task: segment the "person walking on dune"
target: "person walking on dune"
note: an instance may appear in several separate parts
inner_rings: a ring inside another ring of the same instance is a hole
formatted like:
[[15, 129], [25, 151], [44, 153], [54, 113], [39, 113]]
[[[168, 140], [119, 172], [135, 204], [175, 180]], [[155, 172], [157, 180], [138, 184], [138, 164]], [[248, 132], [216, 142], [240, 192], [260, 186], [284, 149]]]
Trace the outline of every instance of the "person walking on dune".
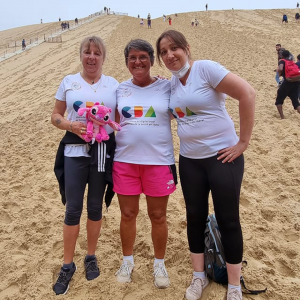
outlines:
[[24, 38], [22, 41], [22, 50], [25, 50], [26, 48], [26, 43]]
[[288, 23], [288, 18], [286, 14], [284, 14], [282, 20], [282, 24], [285, 23], [285, 24]]
[[284, 119], [283, 108], [283, 104], [286, 97], [289, 97], [291, 100], [294, 108], [299, 114], [300, 112], [300, 104], [298, 98], [298, 93], [299, 81], [293, 82], [291, 82], [285, 78], [285, 69], [286, 61], [290, 60], [289, 57], [290, 57], [290, 53], [287, 49], [282, 52], [282, 58], [284, 59], [279, 60], [278, 66], [277, 70], [280, 76], [283, 76], [284, 79], [277, 92], [277, 95], [275, 103], [281, 119]]
[[151, 17], [150, 12], [147, 17], [147, 21], [148, 29], [150, 28], [151, 30]]

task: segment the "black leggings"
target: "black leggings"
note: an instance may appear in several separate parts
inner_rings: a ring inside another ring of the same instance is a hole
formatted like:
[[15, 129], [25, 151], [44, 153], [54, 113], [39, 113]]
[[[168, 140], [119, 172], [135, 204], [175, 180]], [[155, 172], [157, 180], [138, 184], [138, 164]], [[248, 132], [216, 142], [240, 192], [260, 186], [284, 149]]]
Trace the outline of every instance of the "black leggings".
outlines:
[[66, 225], [79, 225], [83, 207], [83, 200], [86, 184], [88, 184], [87, 205], [88, 219], [94, 221], [98, 221], [102, 219], [102, 210], [103, 198], [106, 185], [105, 180], [105, 173], [95, 170], [91, 170], [91, 157], [64, 157], [64, 167], [66, 199], [66, 208], [65, 219], [64, 221]]
[[204, 253], [204, 233], [208, 211], [208, 201], [209, 193], [211, 190], [213, 201], [215, 214], [217, 219], [222, 238], [222, 242], [224, 247], [226, 263], [237, 264], [242, 261], [243, 247], [243, 240], [239, 217], [239, 199], [244, 167], [244, 159], [243, 155], [240, 156], [231, 163], [223, 163], [217, 160], [217, 156], [203, 159], [192, 159], [186, 158], [180, 155], [179, 162], [179, 171], [182, 189], [186, 205], [187, 221], [187, 232], [189, 245], [191, 253]]

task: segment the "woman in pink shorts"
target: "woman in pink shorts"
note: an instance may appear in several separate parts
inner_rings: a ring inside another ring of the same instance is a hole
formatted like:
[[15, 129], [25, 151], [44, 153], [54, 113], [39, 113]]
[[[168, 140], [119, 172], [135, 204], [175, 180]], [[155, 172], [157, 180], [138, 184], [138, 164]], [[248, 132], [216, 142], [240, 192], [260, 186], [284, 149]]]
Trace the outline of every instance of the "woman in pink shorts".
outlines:
[[154, 283], [157, 288], [167, 288], [170, 283], [164, 262], [168, 233], [166, 217], [167, 202], [170, 194], [175, 191], [177, 182], [170, 119], [168, 110], [170, 97], [170, 81], [150, 76], [150, 70], [154, 62], [154, 48], [146, 41], [138, 39], [129, 42], [124, 50], [126, 65], [133, 78], [120, 84], [117, 91], [117, 114], [120, 118], [122, 129], [116, 136], [116, 149], [113, 170], [114, 191], [117, 193], [121, 212], [120, 232], [123, 252], [123, 261], [120, 268], [116, 273], [117, 279], [120, 283], [130, 282], [132, 272], [134, 268], [133, 250], [136, 234], [136, 220], [139, 210], [139, 201], [141, 192], [146, 195], [148, 213], [152, 226], [152, 238], [154, 249]]

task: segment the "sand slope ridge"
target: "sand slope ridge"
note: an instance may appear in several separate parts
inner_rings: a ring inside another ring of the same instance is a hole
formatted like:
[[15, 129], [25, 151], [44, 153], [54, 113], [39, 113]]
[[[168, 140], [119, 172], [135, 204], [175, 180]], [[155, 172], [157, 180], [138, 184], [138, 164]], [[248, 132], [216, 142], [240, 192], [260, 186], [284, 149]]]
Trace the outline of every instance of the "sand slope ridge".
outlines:
[[[194, 59], [211, 59], [219, 62], [251, 83], [257, 93], [255, 125], [251, 142], [245, 154], [245, 172], [241, 195], [241, 220], [244, 236], [244, 258], [249, 262], [243, 273], [248, 287], [255, 289], [269, 288], [267, 293], [255, 296], [244, 295], [244, 299], [299, 300], [300, 272], [299, 254], [300, 216], [299, 183], [300, 115], [294, 111], [289, 99], [284, 104], [285, 120], [280, 120], [274, 103], [277, 89], [273, 71], [277, 64], [275, 44], [280, 43], [295, 55], [300, 53], [298, 38], [300, 25], [294, 22], [295, 10], [263, 10], [245, 11], [222, 11], [194, 12], [172, 15], [173, 22], [171, 27], [161, 18], [152, 20], [152, 30], [139, 26], [139, 19], [125, 16], [103, 16], [62, 35], [62, 43], [44, 43], [0, 63], [0, 107], [1, 119], [0, 133], [2, 137], [0, 168], [1, 191], [0, 206], [1, 239], [0, 244], [0, 271], [2, 278], [0, 285], [0, 299], [57, 299], [52, 290], [52, 286], [57, 277], [63, 258], [62, 228], [64, 216], [64, 208], [60, 201], [58, 187], [53, 171], [53, 165], [58, 144], [63, 133], [50, 124], [50, 117], [54, 104], [54, 97], [63, 76], [80, 71], [79, 44], [83, 37], [90, 35], [100, 35], [107, 44], [108, 56], [104, 66], [104, 73], [122, 81], [130, 77], [124, 62], [123, 51], [125, 44], [132, 38], [144, 38], [155, 46], [156, 38], [165, 30], [171, 28], [182, 31], [188, 39]], [[152, 299], [181, 300], [191, 279], [191, 268], [186, 233], [185, 208], [180, 185], [177, 190], [170, 198], [168, 209], [169, 234], [166, 258], [166, 265], [172, 285], [164, 291], [154, 288], [152, 275], [153, 251], [150, 228], [144, 197], [141, 198], [137, 227], [137, 236], [134, 251], [136, 266], [134, 270], [132, 283], [121, 285], [116, 282], [114, 274], [119, 267], [122, 256], [119, 235], [120, 214], [116, 197], [107, 213], [104, 209], [103, 226], [97, 252], [101, 274], [99, 278], [90, 282], [85, 279], [83, 261], [86, 251], [86, 213], [84, 209], [74, 260], [78, 268], [70, 284], [70, 289], [64, 299], [90, 299]], [[223, 299], [227, 288], [212, 282], [204, 291], [202, 299], [210, 300]], [[239, 133], [238, 102], [228, 97], [226, 105]], [[154, 64], [152, 75], [159, 74], [170, 77], [169, 71]], [[176, 159], [178, 159], [179, 145], [174, 122], [173, 127]], [[284, 12], [289, 15], [289, 24], [281, 25], [281, 19]], [[8, 30], [0, 32], [1, 39], [8, 38], [12, 31]], [[22, 27], [21, 40], [25, 31], [30, 37], [32, 27]], [[190, 27], [191, 18], [198, 18], [199, 27]]]

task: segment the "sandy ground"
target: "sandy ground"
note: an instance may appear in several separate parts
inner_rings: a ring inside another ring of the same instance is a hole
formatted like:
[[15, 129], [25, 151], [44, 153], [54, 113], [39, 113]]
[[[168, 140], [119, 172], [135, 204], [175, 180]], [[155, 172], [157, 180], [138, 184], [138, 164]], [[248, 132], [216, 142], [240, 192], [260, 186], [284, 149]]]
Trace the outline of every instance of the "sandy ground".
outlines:
[[[190, 42], [193, 59], [210, 59], [218, 61], [230, 70], [250, 82], [257, 92], [255, 124], [251, 143], [245, 154], [245, 172], [241, 196], [241, 220], [244, 236], [244, 258], [249, 262], [243, 273], [249, 288], [259, 289], [268, 287], [267, 293], [256, 296], [243, 295], [245, 299], [299, 300], [300, 284], [300, 242], [299, 238], [300, 224], [299, 176], [300, 116], [294, 110], [288, 98], [284, 105], [285, 120], [280, 120], [274, 102], [277, 89], [273, 71], [277, 64], [275, 44], [280, 43], [295, 55], [300, 54], [299, 41], [300, 24], [296, 24], [293, 17], [297, 10], [287, 10], [290, 22], [286, 25], [281, 25], [282, 10], [256, 10], [252, 11], [225, 11], [193, 12], [171, 16], [174, 23], [170, 26], [160, 18], [152, 20], [152, 28], [140, 27], [138, 18], [111, 15], [97, 18], [93, 21], [63, 34], [61, 43], [43, 43], [1, 62], [0, 75], [1, 152], [0, 169], [1, 190], [0, 197], [0, 271], [2, 275], [0, 285], [0, 299], [58, 299], [51, 289], [61, 265], [63, 256], [62, 228], [64, 216], [64, 207], [61, 203], [56, 180], [52, 169], [57, 147], [63, 133], [50, 124], [50, 117], [54, 104], [54, 96], [63, 76], [80, 71], [79, 50], [80, 40], [89, 35], [100, 35], [107, 43], [108, 55], [103, 72], [121, 81], [131, 77], [124, 63], [123, 50], [126, 43], [133, 38], [144, 38], [154, 45], [157, 38], [165, 29], [172, 28], [182, 31]], [[172, 285], [164, 291], [154, 288], [152, 276], [153, 250], [144, 196], [141, 201], [136, 240], [134, 251], [136, 267], [133, 274], [133, 283], [121, 285], [116, 282], [114, 274], [118, 269], [122, 256], [119, 235], [120, 214], [116, 197], [108, 211], [104, 213], [102, 230], [97, 253], [102, 275], [92, 282], [85, 280], [83, 262], [86, 251], [86, 212], [83, 213], [81, 230], [74, 259], [78, 268], [70, 284], [70, 289], [63, 299], [155, 299], [178, 300], [184, 298], [184, 292], [191, 279], [191, 267], [186, 235], [185, 208], [180, 186], [170, 198], [168, 209], [169, 234], [166, 258], [166, 264]], [[43, 26], [58, 26], [53, 23], [23, 27], [0, 32], [1, 40], [9, 41], [11, 36], [21, 40], [25, 32], [28, 38], [41, 32]], [[204, 292], [202, 299], [223, 299], [227, 288], [212, 282]], [[238, 102], [228, 97], [227, 107], [239, 133]], [[178, 160], [179, 145], [175, 122], [173, 126], [176, 160]], [[170, 76], [169, 71], [155, 64], [152, 73]], [[201, 24], [197, 27], [190, 27], [190, 20], [196, 17]]]

